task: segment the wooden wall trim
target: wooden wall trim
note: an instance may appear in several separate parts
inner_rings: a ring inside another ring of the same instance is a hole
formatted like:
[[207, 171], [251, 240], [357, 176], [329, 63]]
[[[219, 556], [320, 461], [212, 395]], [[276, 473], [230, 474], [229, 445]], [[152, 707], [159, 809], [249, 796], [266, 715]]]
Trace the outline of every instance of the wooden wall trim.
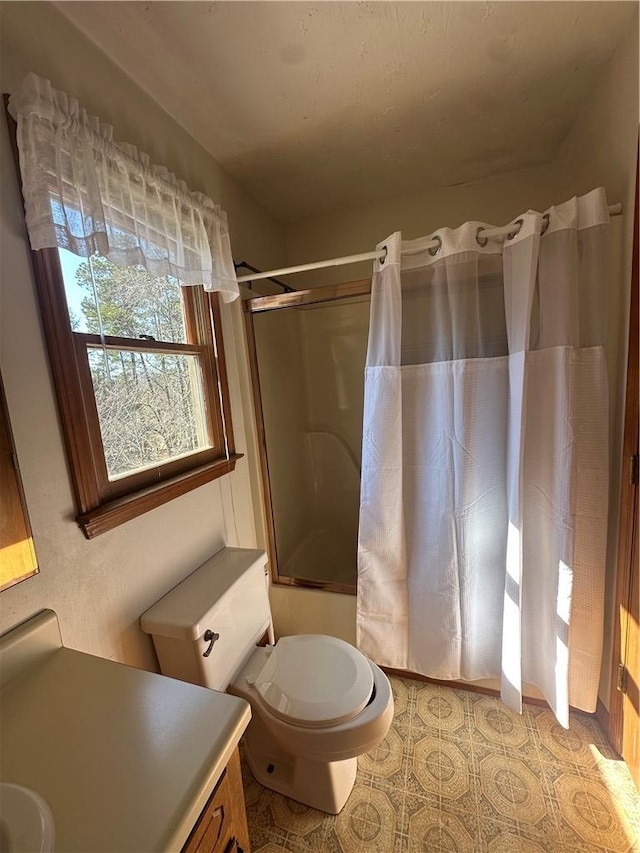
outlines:
[[598, 698], [596, 710], [595, 715], [598, 721], [606, 733], [608, 734], [610, 726], [610, 717], [608, 709], [605, 707], [600, 698]]
[[[458, 690], [462, 690], [477, 694], [490, 696], [499, 699], [500, 693], [499, 689], [490, 688], [470, 682], [436, 679], [417, 673], [405, 670], [382, 666], [381, 669], [388, 675], [442, 686]], [[534, 705], [550, 709], [550, 707], [545, 699], [526, 695], [522, 697], [523, 703]], [[594, 715], [601, 721], [597, 710]], [[606, 709], [602, 706], [603, 713], [606, 713]], [[580, 713], [588, 713], [581, 710]], [[602, 704], [598, 699], [599, 705]]]
[[618, 670], [624, 656], [626, 623], [623, 616], [629, 605], [628, 601], [631, 577], [634, 533], [634, 525], [638, 508], [638, 486], [631, 482], [630, 471], [631, 457], [638, 454], [639, 392], [639, 286], [638, 256], [639, 252], [638, 229], [640, 222], [638, 215], [638, 175], [637, 171], [634, 219], [634, 231], [628, 343], [628, 354], [622, 458], [622, 472], [616, 572], [615, 615], [611, 668], [611, 682], [609, 688], [609, 705], [607, 717], [607, 734], [616, 751], [623, 753], [623, 695], [618, 689]]

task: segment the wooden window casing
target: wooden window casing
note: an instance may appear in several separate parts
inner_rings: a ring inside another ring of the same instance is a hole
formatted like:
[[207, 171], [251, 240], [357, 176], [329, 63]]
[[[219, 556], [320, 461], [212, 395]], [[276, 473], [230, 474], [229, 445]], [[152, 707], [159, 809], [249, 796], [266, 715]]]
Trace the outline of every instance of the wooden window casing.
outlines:
[[[242, 455], [235, 452], [218, 295], [195, 285], [181, 288], [187, 343], [172, 343], [144, 339], [95, 335], [72, 330], [59, 254], [55, 248], [31, 251], [37, 293], [77, 511], [77, 520], [86, 537], [90, 539], [185, 493], [232, 471]], [[152, 353], [197, 355], [201, 376], [209, 447], [109, 480], [87, 352], [90, 346]], [[7, 113], [11, 142], [19, 180], [20, 176], [15, 120]]]
[[[182, 297], [188, 343], [175, 343], [98, 335], [73, 331], [71, 327], [60, 260], [56, 248], [32, 251], [37, 291], [63, 430], [78, 513], [78, 522], [88, 539], [92, 538], [167, 501], [233, 470], [240, 454], [235, 453], [229, 403], [229, 395], [222, 339], [218, 295], [205, 292], [201, 287], [182, 287]], [[95, 398], [88, 360], [88, 348], [103, 346], [108, 349], [137, 350], [152, 354], [161, 353], [197, 355], [200, 365], [210, 447], [110, 480], [108, 476]]]

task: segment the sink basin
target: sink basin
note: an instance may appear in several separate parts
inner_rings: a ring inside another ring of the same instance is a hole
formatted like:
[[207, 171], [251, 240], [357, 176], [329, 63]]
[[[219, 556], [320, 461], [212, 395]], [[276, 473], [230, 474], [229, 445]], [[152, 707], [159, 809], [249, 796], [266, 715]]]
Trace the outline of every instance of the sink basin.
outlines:
[[51, 853], [54, 848], [54, 828], [52, 814], [47, 804], [39, 794], [28, 788], [13, 783], [0, 783], [0, 850], [7, 853]]

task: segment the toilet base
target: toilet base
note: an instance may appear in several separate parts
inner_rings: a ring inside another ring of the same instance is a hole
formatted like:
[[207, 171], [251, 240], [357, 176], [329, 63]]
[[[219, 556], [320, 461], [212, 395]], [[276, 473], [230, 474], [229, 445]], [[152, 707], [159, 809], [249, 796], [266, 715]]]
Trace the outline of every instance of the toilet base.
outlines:
[[345, 804], [353, 787], [357, 771], [357, 758], [328, 762], [315, 761], [284, 752], [272, 739], [257, 716], [254, 716], [245, 733], [245, 753], [247, 762], [256, 780], [266, 787], [290, 798], [324, 812], [337, 815]]

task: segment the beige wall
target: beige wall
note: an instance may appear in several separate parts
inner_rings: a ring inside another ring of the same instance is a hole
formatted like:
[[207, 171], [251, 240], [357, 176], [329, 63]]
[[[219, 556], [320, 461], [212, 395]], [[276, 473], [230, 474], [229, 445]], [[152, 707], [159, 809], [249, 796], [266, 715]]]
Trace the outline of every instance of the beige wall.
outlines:
[[[552, 170], [547, 165], [523, 170], [485, 179], [465, 186], [437, 188], [384, 202], [352, 208], [332, 215], [308, 219], [286, 227], [286, 255], [288, 265], [371, 251], [391, 233], [400, 230], [406, 240], [425, 235], [443, 226], [454, 228], [470, 219], [503, 224], [528, 207], [545, 208], [557, 200]], [[371, 278], [371, 261], [291, 276], [291, 282], [296, 288]]]
[[[237, 449], [247, 453], [233, 474], [195, 490], [89, 542], [73, 521], [74, 507], [35, 297], [20, 197], [4, 120], [0, 122], [1, 195], [0, 342], [1, 366], [41, 574], [0, 594], [0, 630], [6, 630], [46, 606], [58, 612], [65, 644], [152, 670], [156, 665], [150, 639], [137, 628], [140, 614], [178, 581], [226, 543], [250, 546], [256, 542], [253, 507], [260, 499], [252, 494], [248, 472], [256, 454], [251, 420], [242, 415], [250, 403], [239, 304], [225, 310], [223, 320]], [[2, 3], [2, 92], [11, 92], [28, 70], [50, 79], [54, 85], [78, 97], [87, 108], [114, 126], [114, 138], [133, 143], [185, 180], [191, 188], [209, 195], [229, 213], [234, 254], [265, 268], [282, 264], [282, 229], [241, 191], [216, 162], [176, 123], [48, 3]]]
[[[621, 418], [625, 368], [638, 123], [638, 35], [637, 18], [609, 61], [569, 135], [550, 164], [497, 176], [464, 186], [436, 189], [382, 203], [372, 204], [291, 224], [286, 231], [286, 263], [293, 264], [370, 251], [392, 231], [401, 230], [406, 240], [427, 234], [441, 226], [454, 227], [470, 219], [503, 224], [528, 207], [540, 210], [603, 184], [611, 202], [623, 202], [625, 215], [612, 221], [612, 273], [609, 285], [611, 295], [608, 342], [611, 381], [615, 412], [612, 418], [612, 482], [603, 673], [600, 695], [607, 705], [613, 623], [613, 581], [619, 485]], [[340, 596], [333, 596], [334, 607], [326, 594], [303, 590], [295, 591], [295, 605], [287, 603], [287, 590], [277, 591], [276, 630], [285, 634], [313, 618], [318, 629], [347, 639], [354, 634], [355, 599], [337, 603]], [[371, 262], [291, 276], [296, 288], [370, 277]]]
[[355, 596], [325, 592], [320, 590], [309, 590], [273, 585], [271, 589], [270, 598], [276, 636], [286, 636], [291, 634], [312, 633], [330, 634], [355, 645], [356, 637], [355, 608]]

